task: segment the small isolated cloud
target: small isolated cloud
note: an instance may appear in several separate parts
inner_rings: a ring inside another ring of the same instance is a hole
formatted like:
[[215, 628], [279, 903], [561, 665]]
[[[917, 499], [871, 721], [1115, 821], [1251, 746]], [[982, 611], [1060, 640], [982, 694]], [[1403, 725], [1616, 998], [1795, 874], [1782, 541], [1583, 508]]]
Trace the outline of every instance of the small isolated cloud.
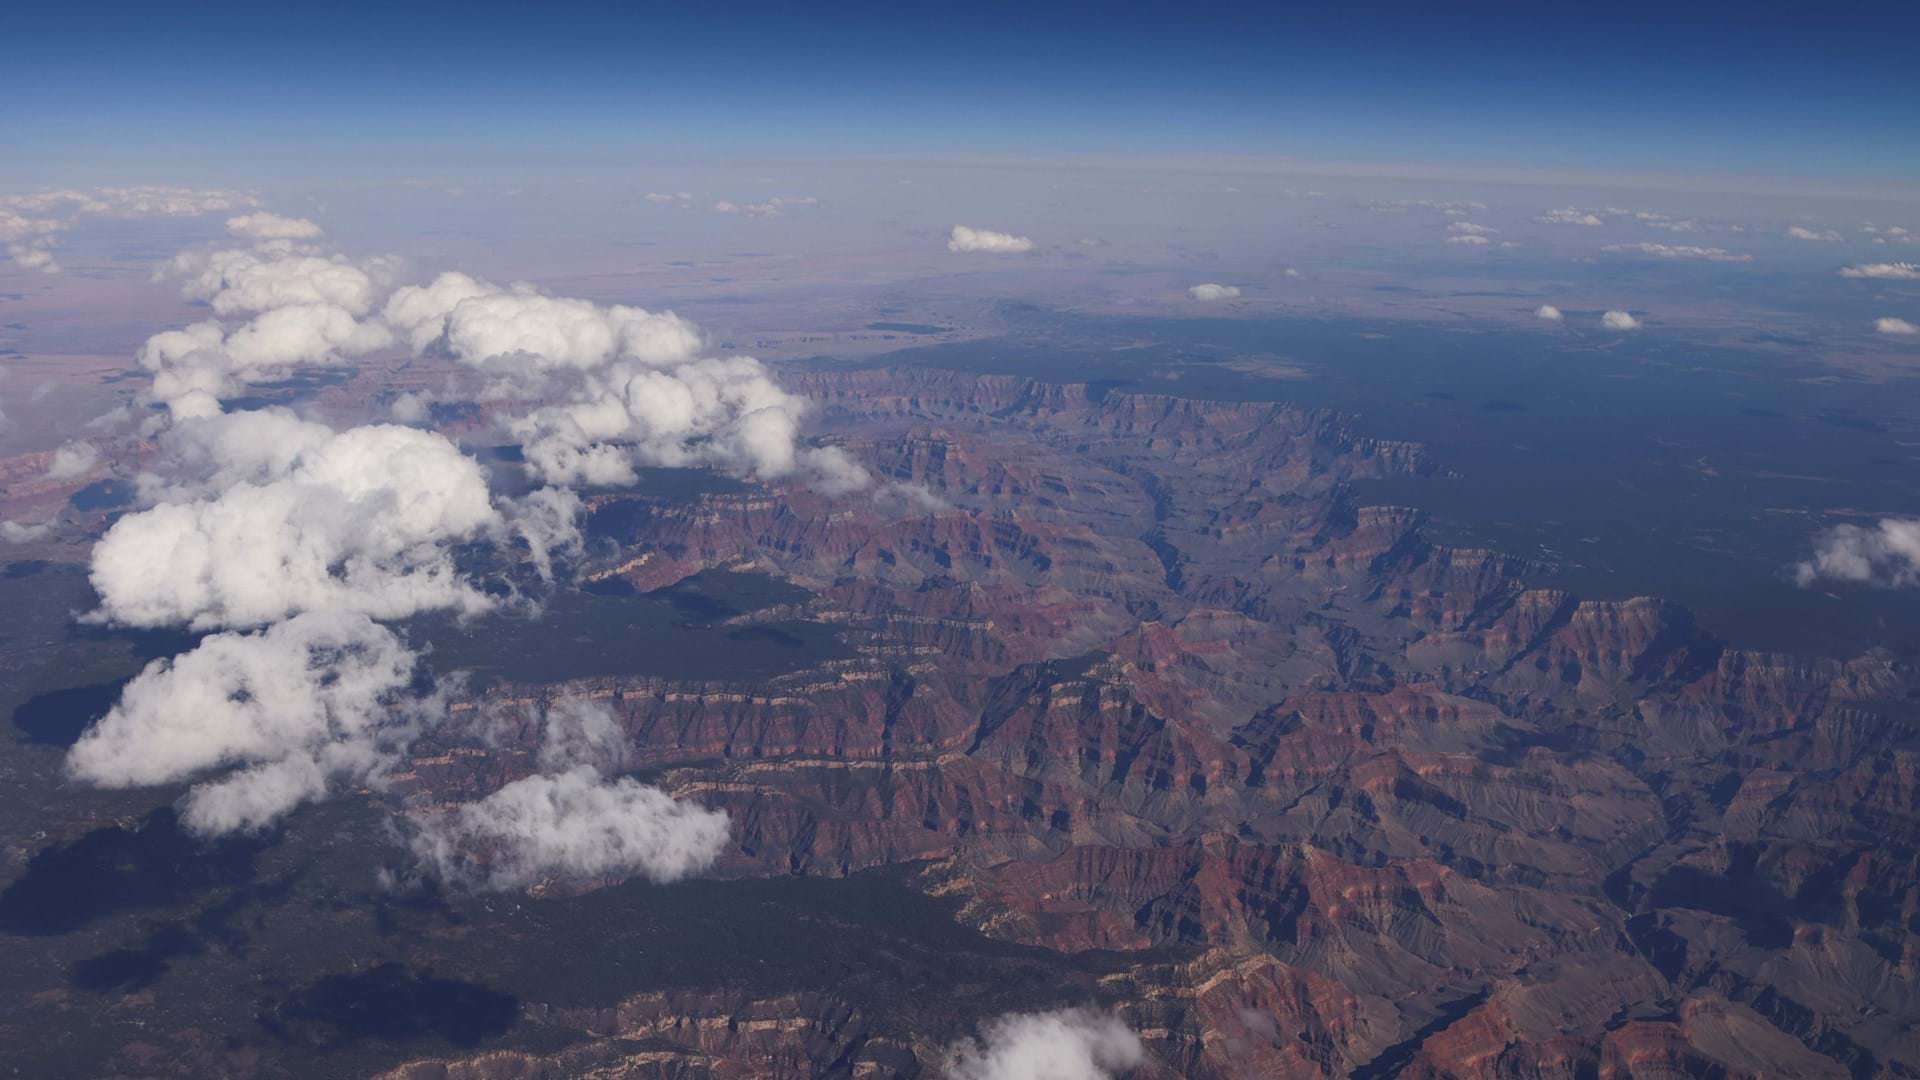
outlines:
[[1465, 221], [1455, 221], [1448, 224], [1447, 232], [1457, 235], [1473, 235], [1480, 236], [1496, 234], [1498, 230], [1484, 225]]
[[1604, 225], [1603, 219], [1595, 213], [1575, 208], [1562, 208], [1548, 211], [1535, 220], [1543, 223], [1592, 227]]
[[61, 446], [54, 452], [46, 474], [48, 479], [62, 481], [77, 479], [91, 473], [100, 464], [101, 456], [96, 447], [88, 442], [74, 441]]
[[1535, 317], [1543, 320], [1559, 322], [1563, 320], [1564, 316], [1560, 309], [1552, 305], [1542, 305], [1534, 310]]
[[[1469, 212], [1487, 210], [1486, 204], [1476, 201], [1455, 201], [1416, 199], [1363, 201], [1361, 205], [1376, 213], [1405, 213], [1415, 210], [1435, 211], [1448, 216], [1466, 216]], [[1319, 192], [1308, 192], [1312, 196], [1319, 196]]]
[[895, 481], [881, 486], [876, 491], [874, 496], [876, 504], [884, 510], [916, 514], [940, 513], [952, 509], [951, 504], [923, 483]]
[[1899, 336], [1906, 336], [1920, 334], [1920, 327], [1905, 319], [1894, 317], [1881, 317], [1876, 320], [1875, 325], [1877, 333]]
[[558, 774], [530, 776], [510, 783], [481, 800], [417, 818], [409, 846], [425, 870], [442, 881], [471, 888], [499, 890], [523, 889], [550, 879], [586, 880], [639, 875], [661, 883], [679, 880], [710, 867], [729, 841], [729, 819], [723, 811], [710, 810], [629, 778], [609, 780], [591, 765], [578, 765]]
[[718, 201], [712, 204], [711, 208], [715, 213], [732, 214], [741, 214], [749, 216], [779, 216], [787, 207], [816, 205], [818, 201], [814, 196], [776, 196], [763, 202], [751, 203], [737, 203], [725, 200]]
[[537, 760], [543, 771], [562, 772], [581, 766], [588, 766], [607, 773], [617, 773], [628, 765], [630, 742], [609, 706], [602, 702], [580, 698], [562, 698], [548, 707], [543, 718], [543, 737]]
[[1836, 231], [1830, 229], [1816, 230], [1797, 225], [1789, 227], [1786, 231], [1786, 235], [1791, 238], [1804, 241], [1825, 242], [1838, 242], [1842, 240], [1842, 236]]
[[259, 241], [276, 240], [310, 240], [319, 238], [323, 231], [319, 225], [307, 219], [292, 218], [262, 211], [230, 218], [225, 222], [228, 232], [238, 237]]
[[1754, 258], [1749, 254], [1733, 254], [1721, 248], [1692, 245], [1672, 245], [1660, 243], [1641, 242], [1603, 245], [1601, 251], [1613, 253], [1639, 254], [1657, 258], [1678, 259], [1692, 259], [1723, 262], [1750, 262]]
[[1889, 280], [1920, 280], [1920, 264], [1908, 262], [1892, 262], [1890, 263], [1864, 264], [1848, 266], [1838, 271], [1841, 276], [1851, 278], [1884, 279]]
[[1087, 1009], [1069, 1009], [1043, 1013], [1004, 1015], [984, 1025], [981, 1038], [962, 1040], [947, 1051], [941, 1074], [949, 1080], [1107, 1080], [1142, 1063], [1146, 1055], [1140, 1039], [1115, 1016]]
[[689, 192], [663, 193], [658, 192], [648, 192], [642, 196], [646, 202], [663, 205], [690, 206], [694, 198], [693, 194]]
[[1871, 528], [1849, 525], [1836, 526], [1816, 539], [1814, 557], [1795, 566], [1795, 579], [1804, 588], [1825, 580], [1890, 588], [1920, 586], [1920, 519], [1884, 518]]
[[1484, 235], [1474, 234], [1462, 234], [1448, 237], [1446, 243], [1465, 246], [1487, 246], [1491, 244], [1490, 239]]
[[963, 225], [953, 225], [947, 246], [949, 251], [959, 253], [1024, 253], [1032, 250], [1033, 244], [1029, 238], [988, 230], [971, 228]]
[[1299, 279], [1302, 275], [1297, 269], [1289, 267], [1283, 271], [1283, 277], [1290, 279]]
[[413, 679], [416, 656], [390, 631], [359, 615], [328, 612], [303, 614], [258, 633], [215, 633], [181, 656], [154, 661], [125, 687], [119, 702], [75, 743], [67, 759], [68, 772], [81, 782], [112, 788], [168, 784], [220, 773], [188, 791], [182, 820], [191, 830], [206, 835], [258, 830], [343, 781], [363, 782], [390, 768], [411, 731], [405, 690]]
[[15, 544], [35, 543], [48, 538], [56, 530], [56, 523], [52, 521], [29, 523], [8, 520], [0, 522], [0, 542]]
[[1603, 327], [1610, 330], [1627, 331], [1638, 329], [1643, 324], [1627, 311], [1615, 309], [1605, 312], [1601, 321]]
[[1234, 299], [1241, 295], [1242, 290], [1236, 286], [1213, 283], [1201, 283], [1187, 289], [1189, 297], [1197, 301], [1210, 302]]
[[1703, 230], [1697, 222], [1686, 219], [1676, 219], [1666, 214], [1641, 211], [1633, 214], [1635, 219], [1649, 228], [1676, 233], [1691, 233]]

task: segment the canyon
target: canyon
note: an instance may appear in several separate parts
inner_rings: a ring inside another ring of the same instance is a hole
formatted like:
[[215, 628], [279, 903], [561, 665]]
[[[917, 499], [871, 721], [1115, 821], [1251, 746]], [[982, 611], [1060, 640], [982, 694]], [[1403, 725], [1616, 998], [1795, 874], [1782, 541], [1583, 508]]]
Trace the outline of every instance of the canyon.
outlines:
[[[766, 575], [805, 591], [805, 600], [712, 616], [742, 633], [796, 620], [830, 626], [846, 652], [766, 679], [714, 680], [615, 674], [557, 681], [490, 680], [453, 702], [453, 715], [530, 716], [566, 697], [605, 703], [631, 745], [630, 767], [671, 794], [728, 812], [733, 838], [711, 875], [724, 880], [846, 877], [890, 869], [988, 939], [1102, 963], [1099, 973], [1059, 986], [1061, 1006], [1098, 1000], [1142, 1036], [1150, 1058], [1137, 1077], [1909, 1076], [1920, 1070], [1920, 684], [1909, 664], [1877, 649], [1843, 661], [1737, 649], [1661, 599], [1594, 600], [1531, 585], [1526, 559], [1432, 542], [1417, 511], [1359, 504], [1357, 483], [1446, 473], [1422, 446], [1358, 436], [1337, 413], [1266, 402], [1216, 402], [929, 368], [789, 373], [787, 387], [813, 401], [812, 430], [874, 474], [875, 490], [828, 497], [793, 484], [699, 493], [602, 492], [587, 497], [590, 555], [571, 571], [578, 583], [650, 594], [712, 571]], [[920, 1075], [938, 1064], [938, 1042], [879, 1020], [825, 988], [791, 995], [642, 992], [593, 1011], [522, 1002], [523, 1014], [571, 1035], [570, 1046], [433, 1056], [397, 1066], [392, 1077]], [[543, 732], [530, 720], [487, 727], [452, 723], [421, 741], [387, 798], [427, 815], [533, 773]], [[532, 893], [557, 898], [616, 884], [552, 881]]]

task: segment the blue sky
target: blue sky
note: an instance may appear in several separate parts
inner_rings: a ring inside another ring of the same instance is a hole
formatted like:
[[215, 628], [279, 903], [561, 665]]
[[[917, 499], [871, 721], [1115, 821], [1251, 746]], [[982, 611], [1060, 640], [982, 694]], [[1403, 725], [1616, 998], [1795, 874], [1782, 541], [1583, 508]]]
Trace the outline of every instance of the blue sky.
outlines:
[[1920, 5], [1675, 4], [1652, 6], [1447, 5], [1388, 3], [1288, 10], [1278, 5], [837, 5], [825, 12], [794, 5], [529, 5], [393, 10], [368, 6], [143, 6], [95, 12], [46, 4], [10, 17], [16, 43], [0, 76], [0, 143], [14, 173], [228, 173], [519, 164], [557, 168], [677, 158], [889, 154], [1241, 154], [1363, 162], [1437, 162], [1920, 179]]

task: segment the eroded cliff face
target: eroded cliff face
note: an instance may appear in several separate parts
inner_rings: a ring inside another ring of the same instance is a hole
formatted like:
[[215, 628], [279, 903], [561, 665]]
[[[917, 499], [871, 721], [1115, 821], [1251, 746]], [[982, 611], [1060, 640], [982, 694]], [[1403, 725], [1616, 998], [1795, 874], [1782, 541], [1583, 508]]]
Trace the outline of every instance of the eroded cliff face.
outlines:
[[[758, 683], [720, 684], [626, 677], [498, 687], [460, 709], [583, 695], [611, 706], [641, 767], [671, 792], [729, 812], [735, 835], [718, 875], [834, 874], [911, 863], [925, 891], [956, 899], [960, 918], [998, 937], [1064, 952], [1119, 949], [1139, 959], [1103, 985], [1156, 1056], [1141, 1076], [1910, 1076], [1920, 1062], [1920, 751], [1914, 674], [1881, 654], [1839, 663], [1737, 651], [1706, 638], [1683, 611], [1654, 599], [1595, 601], [1526, 586], [1520, 559], [1430, 543], [1412, 511], [1354, 507], [1351, 481], [1436, 471], [1418, 447], [1357, 438], [1335, 416], [1281, 405], [1201, 402], [945, 372], [872, 372], [797, 377], [830, 435], [880, 477], [881, 491], [830, 500], [796, 488], [695, 498], [601, 497], [593, 505], [619, 547], [584, 573], [653, 590], [712, 567], [753, 568], [807, 587], [806, 617], [837, 625], [856, 657]], [[825, 1000], [668, 1002], [651, 998], [566, 1024], [594, 1037], [552, 1058], [509, 1055], [409, 1066], [402, 1077], [915, 1075], [929, 1051], [908, 1032], [872, 1032]], [[418, 805], [473, 798], [531, 770], [539, 730], [501, 727], [492, 743], [427, 741], [398, 790]]]

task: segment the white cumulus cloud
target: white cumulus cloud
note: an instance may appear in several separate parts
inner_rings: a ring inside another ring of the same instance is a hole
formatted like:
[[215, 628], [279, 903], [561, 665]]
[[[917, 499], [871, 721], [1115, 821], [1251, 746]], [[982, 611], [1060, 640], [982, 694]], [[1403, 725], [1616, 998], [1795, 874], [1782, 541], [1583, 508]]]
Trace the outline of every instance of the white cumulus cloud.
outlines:
[[1539, 319], [1558, 322], [1563, 320], [1564, 316], [1560, 309], [1552, 305], [1542, 305], [1534, 310], [1534, 315]]
[[212, 321], [192, 324], [182, 330], [166, 331], [149, 338], [136, 357], [141, 366], [153, 373], [152, 395], [178, 416], [208, 415], [221, 411], [219, 401], [248, 384], [286, 378], [295, 367], [314, 365], [328, 366], [393, 344], [389, 331], [376, 321], [358, 321], [348, 310], [328, 304], [299, 304], [274, 308], [233, 329]]
[[1895, 317], [1881, 317], [1875, 321], [1876, 332], [1887, 335], [1904, 336], [1920, 334], [1920, 327], [1907, 320]]
[[1803, 588], [1824, 580], [1892, 588], [1920, 585], [1920, 519], [1883, 518], [1870, 528], [1851, 525], [1838, 526], [1817, 537], [1813, 558], [1795, 565], [1795, 578]]
[[370, 260], [362, 265], [340, 255], [325, 256], [290, 250], [235, 249], [212, 251], [188, 251], [174, 257], [160, 275], [183, 278], [182, 297], [207, 302], [216, 314], [226, 317], [261, 312], [285, 306], [324, 304], [338, 307], [357, 317], [369, 313], [378, 297], [391, 282], [392, 266], [385, 260]]
[[1236, 286], [1213, 283], [1201, 283], [1188, 288], [1188, 295], [1194, 300], [1208, 302], [1238, 298], [1243, 291]]
[[356, 428], [315, 440], [309, 426], [287, 414], [240, 414], [183, 421], [183, 425], [260, 424], [263, 415], [299, 449], [282, 457], [264, 448], [248, 460], [222, 462], [220, 479], [233, 481], [215, 494], [164, 503], [119, 518], [95, 547], [89, 574], [100, 599], [99, 619], [136, 626], [184, 624], [197, 628], [261, 625], [305, 611], [345, 611], [393, 619], [432, 609], [483, 610], [489, 601], [457, 573], [446, 546], [495, 531], [501, 525], [479, 466], [439, 434], [386, 424]]
[[397, 636], [360, 615], [324, 612], [301, 615], [257, 633], [215, 633], [178, 658], [155, 660], [126, 687], [119, 702], [81, 737], [68, 754], [68, 770], [77, 780], [103, 787], [149, 786], [220, 774], [195, 786], [187, 796], [182, 820], [193, 831], [211, 835], [260, 829], [342, 781], [365, 781], [390, 767], [412, 729], [412, 706], [403, 692], [412, 680], [416, 657]]
[[1604, 313], [1601, 321], [1603, 328], [1622, 331], [1634, 330], [1641, 327], [1642, 323], [1627, 311], [1614, 309]]
[[542, 406], [511, 422], [510, 429], [521, 440], [528, 466], [548, 484], [622, 486], [634, 482], [636, 465], [717, 467], [731, 473], [766, 480], [798, 475], [829, 495], [866, 486], [867, 472], [836, 448], [805, 448], [798, 443], [798, 428], [808, 404], [778, 387], [758, 361], [748, 357], [701, 358], [663, 370], [639, 364], [616, 364], [604, 371], [582, 374], [564, 402]]
[[1838, 232], [1830, 229], [1813, 229], [1796, 225], [1789, 227], [1786, 231], [1786, 235], [1791, 238], [1804, 241], [1825, 242], [1838, 242], [1843, 239]]
[[154, 374], [153, 395], [177, 416], [217, 413], [220, 399], [233, 394], [246, 384], [285, 378], [294, 367], [335, 364], [392, 345], [393, 337], [384, 323], [368, 316], [392, 281], [393, 261], [381, 258], [358, 261], [280, 246], [276, 243], [249, 250], [189, 251], [176, 256], [157, 276], [183, 278], [182, 297], [207, 303], [222, 318], [252, 315], [251, 320], [234, 324], [211, 320], [156, 334], [140, 349], [139, 363]]
[[534, 775], [509, 783], [480, 801], [417, 817], [409, 846], [425, 870], [441, 880], [470, 887], [500, 890], [522, 889], [556, 877], [577, 880], [639, 875], [661, 883], [679, 880], [710, 867], [729, 841], [729, 819], [723, 811], [710, 810], [629, 778], [608, 779], [591, 765], [577, 765], [559, 773]]
[[1141, 1040], [1115, 1016], [1086, 1009], [1069, 1009], [1035, 1014], [1007, 1014], [984, 1025], [981, 1038], [963, 1040], [949, 1050], [940, 1074], [951, 1080], [1110, 1080], [1121, 1072], [1139, 1065], [1146, 1056]]
[[0, 541], [12, 544], [34, 543], [46, 539], [55, 531], [56, 523], [52, 521], [26, 523], [10, 520], [0, 521]]
[[101, 456], [98, 450], [93, 444], [81, 441], [72, 441], [61, 446], [53, 454], [46, 474], [49, 479], [60, 481], [73, 480], [89, 474], [100, 464]]
[[502, 289], [458, 273], [443, 274], [428, 285], [398, 289], [386, 305], [386, 317], [421, 350], [438, 347], [509, 386], [538, 391], [550, 400], [509, 421], [509, 430], [522, 441], [529, 468], [550, 485], [620, 486], [634, 482], [636, 465], [715, 467], [761, 480], [795, 476], [830, 495], [866, 485], [867, 472], [836, 448], [803, 448], [797, 438], [807, 403], [782, 389], [754, 358], [701, 356], [705, 341], [697, 325], [674, 314], [546, 296], [523, 287]]
[[1597, 214], [1576, 208], [1562, 208], [1550, 210], [1535, 220], [1545, 223], [1597, 227], [1604, 224], [1604, 220]]
[[504, 367], [523, 362], [537, 370], [599, 367], [617, 358], [664, 366], [693, 358], [704, 344], [697, 326], [671, 313], [618, 305], [604, 307], [585, 300], [548, 296], [526, 285], [501, 287], [452, 271], [422, 286], [406, 286], [395, 291], [385, 306], [385, 319], [420, 352], [438, 344], [457, 360], [476, 366]]
[[1033, 244], [1029, 238], [988, 230], [978, 229], [956, 224], [952, 228], [947, 246], [950, 252], [963, 253], [1023, 253], [1032, 250]]

